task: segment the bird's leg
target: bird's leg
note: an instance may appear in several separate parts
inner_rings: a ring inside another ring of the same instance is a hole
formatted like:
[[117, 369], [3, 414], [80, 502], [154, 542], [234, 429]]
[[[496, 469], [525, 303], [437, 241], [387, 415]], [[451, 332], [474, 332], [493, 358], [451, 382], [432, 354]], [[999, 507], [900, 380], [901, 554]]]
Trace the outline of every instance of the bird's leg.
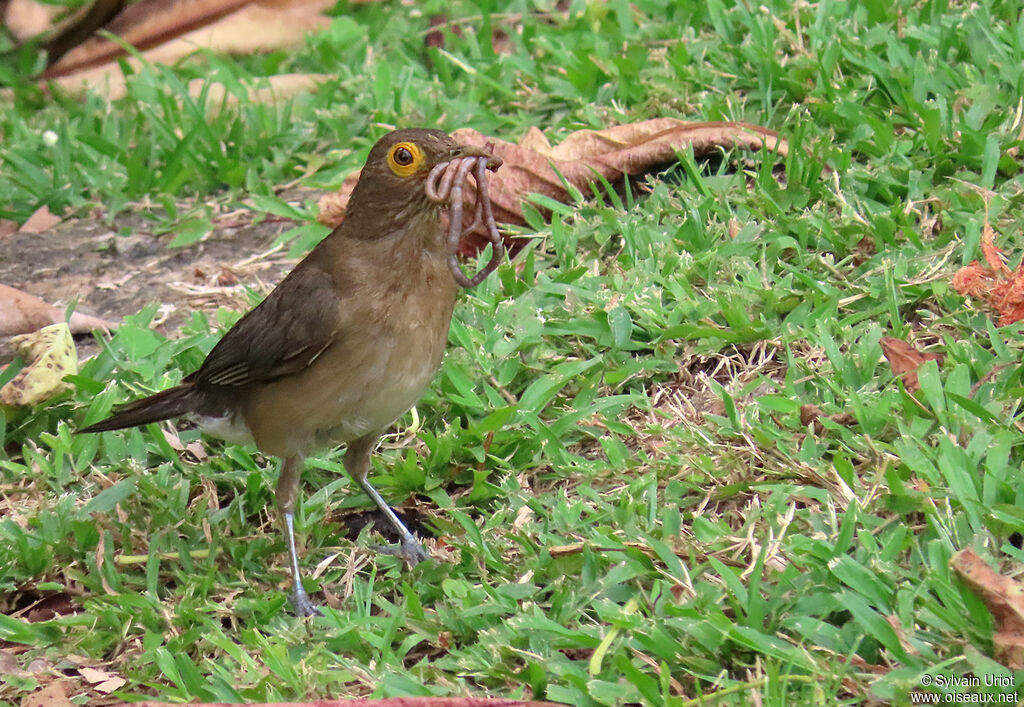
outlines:
[[307, 594], [302, 584], [294, 533], [294, 510], [299, 491], [303, 458], [296, 456], [283, 458], [276, 493], [277, 503], [283, 516], [290, 558], [293, 585], [292, 589], [291, 600], [298, 615], [303, 616], [319, 615], [320, 613]]
[[379, 551], [400, 557], [411, 567], [428, 558], [427, 554], [420, 544], [367, 479], [370, 468], [371, 453], [379, 435], [375, 433], [360, 438], [349, 443], [343, 461], [346, 470], [361, 486], [387, 518], [402, 540], [398, 548], [378, 547]]

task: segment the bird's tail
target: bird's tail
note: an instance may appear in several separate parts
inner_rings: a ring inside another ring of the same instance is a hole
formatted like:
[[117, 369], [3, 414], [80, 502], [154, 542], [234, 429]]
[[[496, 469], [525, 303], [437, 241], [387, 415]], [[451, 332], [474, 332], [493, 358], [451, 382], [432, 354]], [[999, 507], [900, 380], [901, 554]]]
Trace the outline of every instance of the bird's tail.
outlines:
[[114, 430], [137, 426], [167, 419], [181, 415], [193, 409], [194, 386], [190, 383], [185, 383], [175, 387], [129, 403], [117, 409], [111, 417], [77, 431], [81, 433], [90, 433]]

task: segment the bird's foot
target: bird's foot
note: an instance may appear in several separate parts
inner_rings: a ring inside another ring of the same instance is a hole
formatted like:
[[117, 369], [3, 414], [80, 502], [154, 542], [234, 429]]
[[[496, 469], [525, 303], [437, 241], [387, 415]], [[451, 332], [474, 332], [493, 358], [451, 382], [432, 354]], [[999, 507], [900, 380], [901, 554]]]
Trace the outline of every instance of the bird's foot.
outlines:
[[297, 585], [290, 596], [291, 602], [298, 616], [303, 617], [308, 617], [322, 615], [322, 612], [318, 609], [304, 589]]
[[395, 556], [405, 561], [409, 568], [415, 567], [420, 562], [429, 558], [430, 556], [424, 549], [421, 544], [411, 537], [404, 540], [398, 545], [376, 545], [372, 546], [374, 550], [383, 554]]

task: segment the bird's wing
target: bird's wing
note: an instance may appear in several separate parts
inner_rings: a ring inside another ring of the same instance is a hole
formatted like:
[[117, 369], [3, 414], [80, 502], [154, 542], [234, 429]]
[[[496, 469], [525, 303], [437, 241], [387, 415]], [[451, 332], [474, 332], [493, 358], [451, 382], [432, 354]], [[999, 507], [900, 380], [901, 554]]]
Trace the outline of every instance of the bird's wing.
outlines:
[[289, 274], [262, 303], [247, 314], [224, 336], [207, 357], [201, 368], [188, 378], [199, 386], [238, 387], [254, 383], [267, 382], [300, 371], [308, 366], [337, 339], [342, 326], [339, 289], [329, 273], [313, 264], [304, 262]]

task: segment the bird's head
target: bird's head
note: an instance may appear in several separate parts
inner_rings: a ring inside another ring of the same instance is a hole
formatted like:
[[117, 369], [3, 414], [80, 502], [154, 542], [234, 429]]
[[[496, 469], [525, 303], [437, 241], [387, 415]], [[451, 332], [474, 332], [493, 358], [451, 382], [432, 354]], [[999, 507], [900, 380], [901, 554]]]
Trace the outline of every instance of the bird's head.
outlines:
[[[408, 213], [410, 208], [438, 208], [427, 199], [425, 188], [427, 177], [434, 167], [460, 157], [479, 156], [490, 157], [486, 151], [478, 147], [460, 144], [442, 131], [430, 129], [403, 129], [391, 132], [381, 138], [371, 149], [350, 199], [347, 218], [354, 216], [357, 211], [369, 216], [372, 212], [379, 219], [390, 215], [397, 217]], [[496, 167], [501, 161], [491, 157]]]

